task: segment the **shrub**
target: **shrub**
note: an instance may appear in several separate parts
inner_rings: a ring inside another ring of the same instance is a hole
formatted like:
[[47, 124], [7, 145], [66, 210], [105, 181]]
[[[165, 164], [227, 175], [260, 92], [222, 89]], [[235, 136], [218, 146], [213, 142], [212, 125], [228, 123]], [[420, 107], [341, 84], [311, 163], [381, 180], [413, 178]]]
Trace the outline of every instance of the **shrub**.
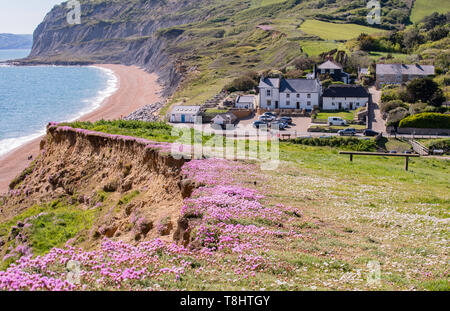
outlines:
[[450, 139], [442, 139], [438, 140], [434, 140], [428, 143], [427, 146], [430, 150], [444, 150], [445, 155], [446, 154], [450, 154]]
[[376, 142], [373, 140], [363, 140], [353, 137], [349, 138], [341, 137], [333, 137], [331, 138], [298, 138], [293, 141], [293, 143], [302, 145], [315, 146], [326, 146], [346, 149], [356, 151], [372, 151], [376, 150]]
[[406, 118], [401, 121], [399, 126], [402, 128], [420, 128], [443, 129], [450, 129], [450, 115], [435, 113], [420, 113], [422, 114], [413, 115]]
[[243, 91], [248, 91], [253, 89], [258, 86], [258, 82], [254, 79], [254, 77], [248, 74], [234, 80], [229, 84], [224, 89], [230, 92]]
[[393, 110], [390, 111], [388, 116], [386, 126], [392, 126], [396, 127], [398, 126], [400, 121], [409, 115], [409, 114], [408, 110], [402, 107], [398, 107]]
[[383, 103], [381, 105], [381, 112], [383, 113], [387, 113], [399, 107], [402, 107], [408, 110], [409, 106], [400, 100], [393, 100], [385, 103]]

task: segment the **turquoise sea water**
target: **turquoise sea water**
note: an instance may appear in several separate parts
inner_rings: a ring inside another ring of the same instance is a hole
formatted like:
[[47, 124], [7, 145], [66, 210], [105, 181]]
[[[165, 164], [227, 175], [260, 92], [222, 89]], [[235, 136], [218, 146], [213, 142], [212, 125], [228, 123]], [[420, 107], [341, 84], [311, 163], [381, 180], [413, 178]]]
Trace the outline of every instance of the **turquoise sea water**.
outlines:
[[[50, 122], [72, 121], [89, 112], [98, 108], [102, 101], [116, 90], [117, 80], [111, 71], [93, 67], [67, 67], [45, 66], [22, 67], [0, 66], [0, 156], [1, 156], [27, 142], [44, 134], [46, 125]], [[0, 60], [13, 59], [27, 56], [27, 52], [22, 50], [0, 50]]]

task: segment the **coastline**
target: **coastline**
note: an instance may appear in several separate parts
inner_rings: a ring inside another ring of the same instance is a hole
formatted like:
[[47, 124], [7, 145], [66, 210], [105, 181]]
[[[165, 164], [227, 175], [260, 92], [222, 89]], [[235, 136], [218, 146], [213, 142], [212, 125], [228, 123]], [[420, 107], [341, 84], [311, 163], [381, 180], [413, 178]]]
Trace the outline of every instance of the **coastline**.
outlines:
[[[129, 66], [110, 64], [97, 64], [92, 66], [111, 71], [116, 76], [117, 80], [116, 91], [112, 93], [102, 101], [98, 108], [78, 118], [79, 121], [89, 121], [93, 122], [103, 119], [118, 119], [128, 115], [146, 105], [162, 101], [161, 92], [163, 87], [157, 83], [158, 76], [155, 74], [150, 74], [135, 66]], [[31, 155], [35, 158], [39, 152], [39, 145], [43, 135], [19, 147], [0, 157], [0, 194], [7, 192], [10, 181], [23, 171], [31, 163], [27, 158]]]

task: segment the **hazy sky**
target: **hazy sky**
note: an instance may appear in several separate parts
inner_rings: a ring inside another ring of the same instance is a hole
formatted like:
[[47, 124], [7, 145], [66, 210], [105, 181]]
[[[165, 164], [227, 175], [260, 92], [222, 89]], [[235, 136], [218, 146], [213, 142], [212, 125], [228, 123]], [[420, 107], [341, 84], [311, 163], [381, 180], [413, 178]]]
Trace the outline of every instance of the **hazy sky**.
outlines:
[[63, 0], [0, 0], [0, 33], [30, 34], [32, 34], [35, 29], [54, 5], [64, 2]]

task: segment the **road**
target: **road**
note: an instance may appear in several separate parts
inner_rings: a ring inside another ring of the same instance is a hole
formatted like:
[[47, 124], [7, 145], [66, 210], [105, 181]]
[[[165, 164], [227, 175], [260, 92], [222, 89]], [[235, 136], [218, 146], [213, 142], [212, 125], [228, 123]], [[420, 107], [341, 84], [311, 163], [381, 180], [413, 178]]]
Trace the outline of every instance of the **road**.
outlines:
[[374, 85], [373, 87], [369, 88], [369, 91], [372, 96], [372, 101], [373, 101], [372, 105], [374, 114], [374, 118], [372, 124], [372, 129], [377, 132], [381, 133], [386, 134], [386, 123], [382, 116], [380, 109], [381, 99], [381, 91], [376, 89]]

